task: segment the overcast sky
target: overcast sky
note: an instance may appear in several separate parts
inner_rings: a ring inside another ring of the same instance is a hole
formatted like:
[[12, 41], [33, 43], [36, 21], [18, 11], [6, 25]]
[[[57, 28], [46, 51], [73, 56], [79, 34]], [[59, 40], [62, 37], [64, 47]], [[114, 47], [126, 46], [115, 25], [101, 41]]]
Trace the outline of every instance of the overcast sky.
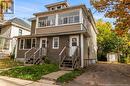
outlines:
[[[43, 6], [45, 5], [61, 1], [65, 1], [63, 0], [14, 0], [14, 14], [9, 14], [5, 15], [6, 19], [11, 19], [9, 18], [17, 17], [23, 19], [27, 19], [33, 17], [33, 13], [42, 12], [48, 10]], [[91, 6], [89, 0], [68, 0], [69, 4], [73, 6], [74, 5], [85, 4], [87, 8], [90, 8], [94, 16], [94, 17], [96, 20], [102, 18], [106, 21], [109, 21], [111, 22], [114, 21], [107, 18], [104, 17], [102, 13], [101, 13], [96, 12], [95, 14], [95, 9]]]

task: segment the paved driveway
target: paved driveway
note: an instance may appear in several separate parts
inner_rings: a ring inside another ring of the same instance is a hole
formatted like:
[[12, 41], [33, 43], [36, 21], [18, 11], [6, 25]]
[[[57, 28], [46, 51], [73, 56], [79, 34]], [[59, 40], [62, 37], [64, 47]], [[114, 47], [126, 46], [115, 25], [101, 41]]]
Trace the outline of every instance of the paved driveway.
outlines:
[[65, 86], [130, 86], [130, 65], [122, 64], [98, 64], [94, 65], [86, 69], [87, 71], [87, 72], [78, 77], [69, 83], [64, 85]]

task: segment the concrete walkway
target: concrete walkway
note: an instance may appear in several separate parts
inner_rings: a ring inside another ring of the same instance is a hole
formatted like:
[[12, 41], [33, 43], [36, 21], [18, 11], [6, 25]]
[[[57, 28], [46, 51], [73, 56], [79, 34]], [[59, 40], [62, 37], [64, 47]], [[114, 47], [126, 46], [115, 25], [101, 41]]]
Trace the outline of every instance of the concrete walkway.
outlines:
[[27, 80], [23, 80], [19, 79], [6, 77], [4, 76], [0, 76], [0, 86], [60, 86], [58, 85], [53, 84], [56, 82], [46, 80], [42, 80], [38, 82], [31, 81]]
[[70, 71], [66, 71], [62, 70], [60, 71], [54, 72], [43, 76], [42, 78], [45, 79], [55, 81], [61, 76], [67, 73], [72, 72]]

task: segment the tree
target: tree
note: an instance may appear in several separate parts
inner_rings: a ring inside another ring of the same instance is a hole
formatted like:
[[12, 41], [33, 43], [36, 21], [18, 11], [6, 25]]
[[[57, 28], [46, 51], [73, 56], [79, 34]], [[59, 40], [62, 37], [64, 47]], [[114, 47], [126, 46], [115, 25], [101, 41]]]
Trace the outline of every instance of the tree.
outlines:
[[116, 25], [116, 29], [118, 29], [128, 31], [128, 30], [130, 26], [130, 0], [90, 0], [91, 3], [95, 9], [99, 12], [105, 12], [105, 17], [111, 18], [115, 18], [116, 20], [116, 22], [114, 24]]
[[0, 0], [0, 20], [4, 20], [4, 11], [7, 12], [9, 8], [10, 10], [11, 6], [12, 8], [13, 0]]
[[99, 57], [103, 58], [102, 57], [102, 56], [106, 56], [107, 53], [112, 52], [119, 52], [123, 50], [121, 49], [125, 49], [121, 46], [123, 46], [125, 42], [123, 38], [122, 40], [122, 37], [118, 36], [115, 31], [116, 30], [112, 30], [112, 26], [109, 22], [105, 22], [100, 19], [100, 21], [99, 19], [96, 23], [96, 26], [99, 32], [98, 37], [97, 35], [98, 49], [98, 53]]

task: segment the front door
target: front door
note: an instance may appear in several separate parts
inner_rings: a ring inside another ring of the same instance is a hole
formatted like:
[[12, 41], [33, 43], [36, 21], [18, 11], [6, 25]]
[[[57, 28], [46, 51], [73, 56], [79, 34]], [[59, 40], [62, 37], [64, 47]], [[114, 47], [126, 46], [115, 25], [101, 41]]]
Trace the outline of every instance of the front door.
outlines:
[[40, 41], [40, 48], [47, 48], [47, 38], [41, 38]]
[[47, 52], [47, 38], [41, 38], [40, 41], [40, 48], [42, 48], [42, 55], [46, 56]]
[[70, 57], [72, 57], [77, 47], [78, 45], [79, 47], [79, 36], [70, 36], [70, 49], [69, 53]]

